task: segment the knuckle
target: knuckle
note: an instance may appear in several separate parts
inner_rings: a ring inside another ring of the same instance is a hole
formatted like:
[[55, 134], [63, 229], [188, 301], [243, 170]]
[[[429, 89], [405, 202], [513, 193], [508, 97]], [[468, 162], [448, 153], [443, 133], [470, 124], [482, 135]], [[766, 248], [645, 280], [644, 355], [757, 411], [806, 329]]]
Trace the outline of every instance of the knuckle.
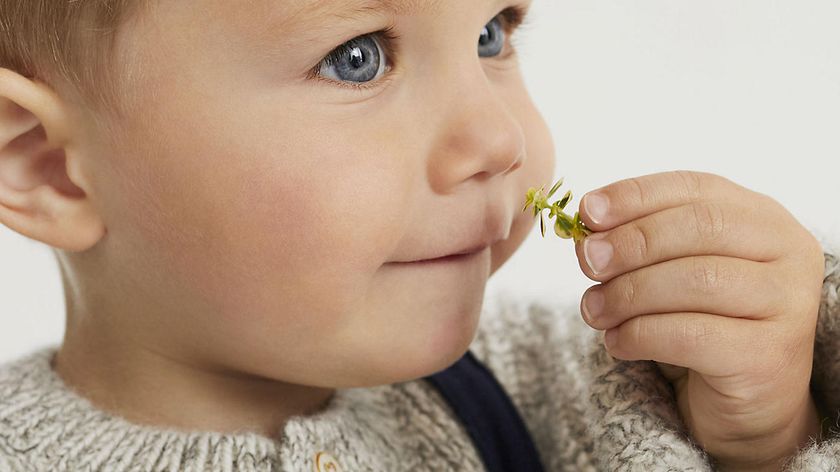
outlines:
[[702, 194], [703, 186], [702, 180], [705, 178], [713, 178], [714, 174], [705, 173], [693, 171], [679, 170], [674, 172], [681, 180], [685, 196], [690, 200], [698, 200]]
[[702, 241], [711, 242], [719, 240], [725, 234], [726, 226], [723, 209], [719, 203], [706, 201], [707, 202], [696, 202], [691, 204], [696, 232]]
[[800, 356], [803, 351], [808, 351], [807, 346], [814, 344], [814, 325], [803, 317], [796, 320], [798, 322], [793, 329], [791, 329], [786, 340], [781, 343], [783, 347], [782, 353], [785, 358], [790, 359], [794, 359]]
[[803, 239], [811, 241], [802, 244], [806, 247], [803, 259], [809, 262], [802, 269], [808, 283], [807, 285], [803, 284], [798, 293], [791, 293], [790, 287], [795, 284], [788, 283], [788, 309], [794, 309], [798, 306], [802, 306], [803, 299], [810, 300], [818, 305], [817, 312], [821, 302], [826, 276], [826, 253], [821, 243], [814, 235], [805, 230], [806, 234]]
[[638, 274], [635, 272], [629, 272], [615, 281], [618, 282], [618, 295], [622, 303], [618, 306], [625, 306], [631, 310], [638, 305], [639, 287]]
[[800, 237], [794, 237], [791, 244], [798, 246], [799, 250], [789, 250], [787, 254], [789, 258], [786, 266], [790, 275], [783, 277], [778, 276], [774, 277], [774, 286], [783, 302], [774, 313], [782, 314], [801, 309], [804, 302], [819, 303], [825, 282], [826, 268], [826, 254], [822, 245], [816, 237], [806, 229], [799, 233], [795, 233]]
[[805, 233], [804, 240], [809, 241], [805, 244], [803, 244], [806, 248], [808, 257], [812, 257], [815, 265], [814, 270], [822, 277], [825, 271], [826, 254], [822, 244], [811, 232], [806, 230]]
[[623, 231], [616, 242], [616, 250], [624, 256], [625, 261], [634, 264], [639, 264], [649, 260], [651, 256], [651, 245], [652, 237], [650, 230], [634, 221], [629, 224], [627, 231]]
[[[767, 369], [771, 379], [771, 383], [787, 375], [791, 372], [791, 368], [799, 357], [803, 343], [801, 337], [795, 337], [781, 338], [777, 336], [770, 337], [772, 347], [776, 354], [773, 360], [766, 363], [765, 369]], [[760, 367], [755, 370], [759, 371]]]
[[796, 290], [790, 282], [787, 277], [782, 277], [770, 275], [764, 280], [770, 280], [766, 287], [776, 296], [768, 296], [763, 306], [766, 317], [784, 316], [785, 314], [790, 312], [791, 308], [796, 306], [797, 294]]
[[719, 330], [712, 322], [704, 320], [699, 317], [695, 318], [686, 318], [680, 327], [680, 331], [676, 336], [679, 342], [688, 348], [689, 351], [698, 352], [703, 350], [712, 343], [719, 335]]
[[642, 322], [644, 317], [639, 316], [626, 321], [623, 327], [622, 346], [626, 351], [632, 351], [641, 346], [648, 346], [651, 344], [645, 340], [648, 334], [649, 328], [646, 323]]
[[636, 177], [627, 178], [627, 186], [629, 187], [629, 191], [634, 197], [635, 202], [638, 206], [643, 208], [647, 207], [650, 202], [650, 196], [648, 191], [642, 183], [640, 178]]
[[716, 259], [707, 257], [693, 257], [693, 271], [689, 281], [690, 287], [694, 292], [703, 295], [711, 295], [717, 292], [723, 286], [727, 283], [728, 275], [724, 273], [720, 263]]

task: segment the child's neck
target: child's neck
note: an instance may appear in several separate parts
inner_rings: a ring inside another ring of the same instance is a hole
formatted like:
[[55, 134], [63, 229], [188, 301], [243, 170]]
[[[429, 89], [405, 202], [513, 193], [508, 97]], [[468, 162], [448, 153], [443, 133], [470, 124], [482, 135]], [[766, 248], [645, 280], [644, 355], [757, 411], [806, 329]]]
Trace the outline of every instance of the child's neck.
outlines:
[[145, 346], [93, 332], [89, 329], [68, 331], [52, 367], [68, 386], [100, 408], [134, 423], [187, 430], [216, 431], [220, 432], [251, 431], [278, 439], [283, 426], [291, 416], [311, 414], [323, 409], [333, 396], [335, 390], [273, 381], [243, 373], [229, 372], [195, 364]]

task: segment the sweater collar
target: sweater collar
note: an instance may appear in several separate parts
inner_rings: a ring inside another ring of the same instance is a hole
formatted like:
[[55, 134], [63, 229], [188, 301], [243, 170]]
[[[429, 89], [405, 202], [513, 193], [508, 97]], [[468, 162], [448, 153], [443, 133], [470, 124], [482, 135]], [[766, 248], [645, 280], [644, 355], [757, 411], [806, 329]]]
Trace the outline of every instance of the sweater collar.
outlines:
[[284, 425], [282, 433], [273, 439], [254, 432], [223, 433], [206, 431], [189, 431], [136, 424], [98, 408], [66, 385], [50, 365], [58, 346], [49, 346], [30, 353], [0, 370], [0, 449], [9, 448], [17, 459], [46, 470], [58, 464], [62, 470], [98, 470], [107, 464], [107, 470], [116, 471], [143, 469], [164, 470], [280, 470], [283, 463], [313, 470], [316, 461], [336, 461], [343, 470], [391, 470], [397, 457], [381, 456], [360, 458], [359, 450], [396, 451], [405, 439], [393, 432], [402, 429], [391, 401], [397, 390], [419, 398], [429, 393], [419, 382], [360, 389], [338, 389], [324, 409], [313, 415], [293, 417]]

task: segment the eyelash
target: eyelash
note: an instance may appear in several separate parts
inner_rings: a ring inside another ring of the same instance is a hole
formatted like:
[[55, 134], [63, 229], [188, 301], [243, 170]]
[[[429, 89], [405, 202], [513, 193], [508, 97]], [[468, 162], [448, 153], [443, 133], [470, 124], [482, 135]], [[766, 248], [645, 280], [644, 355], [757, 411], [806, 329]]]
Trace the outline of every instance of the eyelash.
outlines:
[[390, 72], [394, 66], [393, 63], [392, 52], [397, 51], [396, 46], [401, 37], [395, 30], [393, 25], [378, 31], [358, 36], [357, 38], [361, 38], [373, 36], [380, 40], [380, 43], [389, 63], [385, 74], [382, 79], [372, 82], [359, 83], [355, 84], [350, 82], [333, 80], [320, 75], [320, 68], [322, 63], [330, 64], [337, 59], [339, 54], [345, 52], [341, 46], [337, 48], [322, 60], [309, 74], [309, 78], [325, 82], [330, 85], [335, 85], [353, 90], [363, 91], [380, 85], [390, 79]]
[[[330, 63], [336, 59], [338, 55], [344, 52], [340, 45], [309, 72], [308, 78], [325, 82], [330, 85], [337, 86], [361, 92], [386, 84], [391, 78], [391, 72], [395, 66], [394, 56], [398, 55], [398, 45], [401, 38], [392, 25], [381, 30], [359, 36], [359, 38], [374, 36], [381, 41], [381, 45], [389, 63], [385, 73], [381, 79], [373, 82], [354, 83], [343, 81], [338, 81], [321, 76], [320, 69], [322, 63]], [[529, 8], [524, 6], [514, 5], [505, 9], [496, 16], [501, 18], [507, 39], [511, 42], [511, 47], [507, 48], [505, 53], [494, 58], [498, 60], [506, 59], [514, 53], [516, 48], [513, 39], [513, 33], [529, 22], [528, 12]]]

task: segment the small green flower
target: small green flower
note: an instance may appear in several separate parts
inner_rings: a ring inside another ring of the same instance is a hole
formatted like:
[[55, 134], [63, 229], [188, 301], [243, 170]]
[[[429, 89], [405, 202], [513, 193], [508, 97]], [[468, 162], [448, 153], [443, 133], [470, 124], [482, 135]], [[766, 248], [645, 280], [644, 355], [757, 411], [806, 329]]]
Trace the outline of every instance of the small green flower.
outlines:
[[580, 220], [579, 212], [575, 212], [574, 217], [569, 216], [563, 211], [572, 198], [572, 192], [568, 191], [559, 201], [549, 204], [547, 199], [551, 198], [563, 183], [564, 179], [560, 178], [551, 189], [547, 195], [544, 192], [544, 185], [539, 189], [532, 187], [527, 190], [525, 205], [522, 210], [524, 212], [529, 206], [533, 206], [535, 219], [538, 215], [540, 219], [540, 228], [543, 238], [545, 234], [545, 222], [543, 218], [542, 210], [549, 209], [549, 218], [556, 218], [554, 229], [556, 235], [564, 239], [573, 239], [578, 243], [593, 232]]

